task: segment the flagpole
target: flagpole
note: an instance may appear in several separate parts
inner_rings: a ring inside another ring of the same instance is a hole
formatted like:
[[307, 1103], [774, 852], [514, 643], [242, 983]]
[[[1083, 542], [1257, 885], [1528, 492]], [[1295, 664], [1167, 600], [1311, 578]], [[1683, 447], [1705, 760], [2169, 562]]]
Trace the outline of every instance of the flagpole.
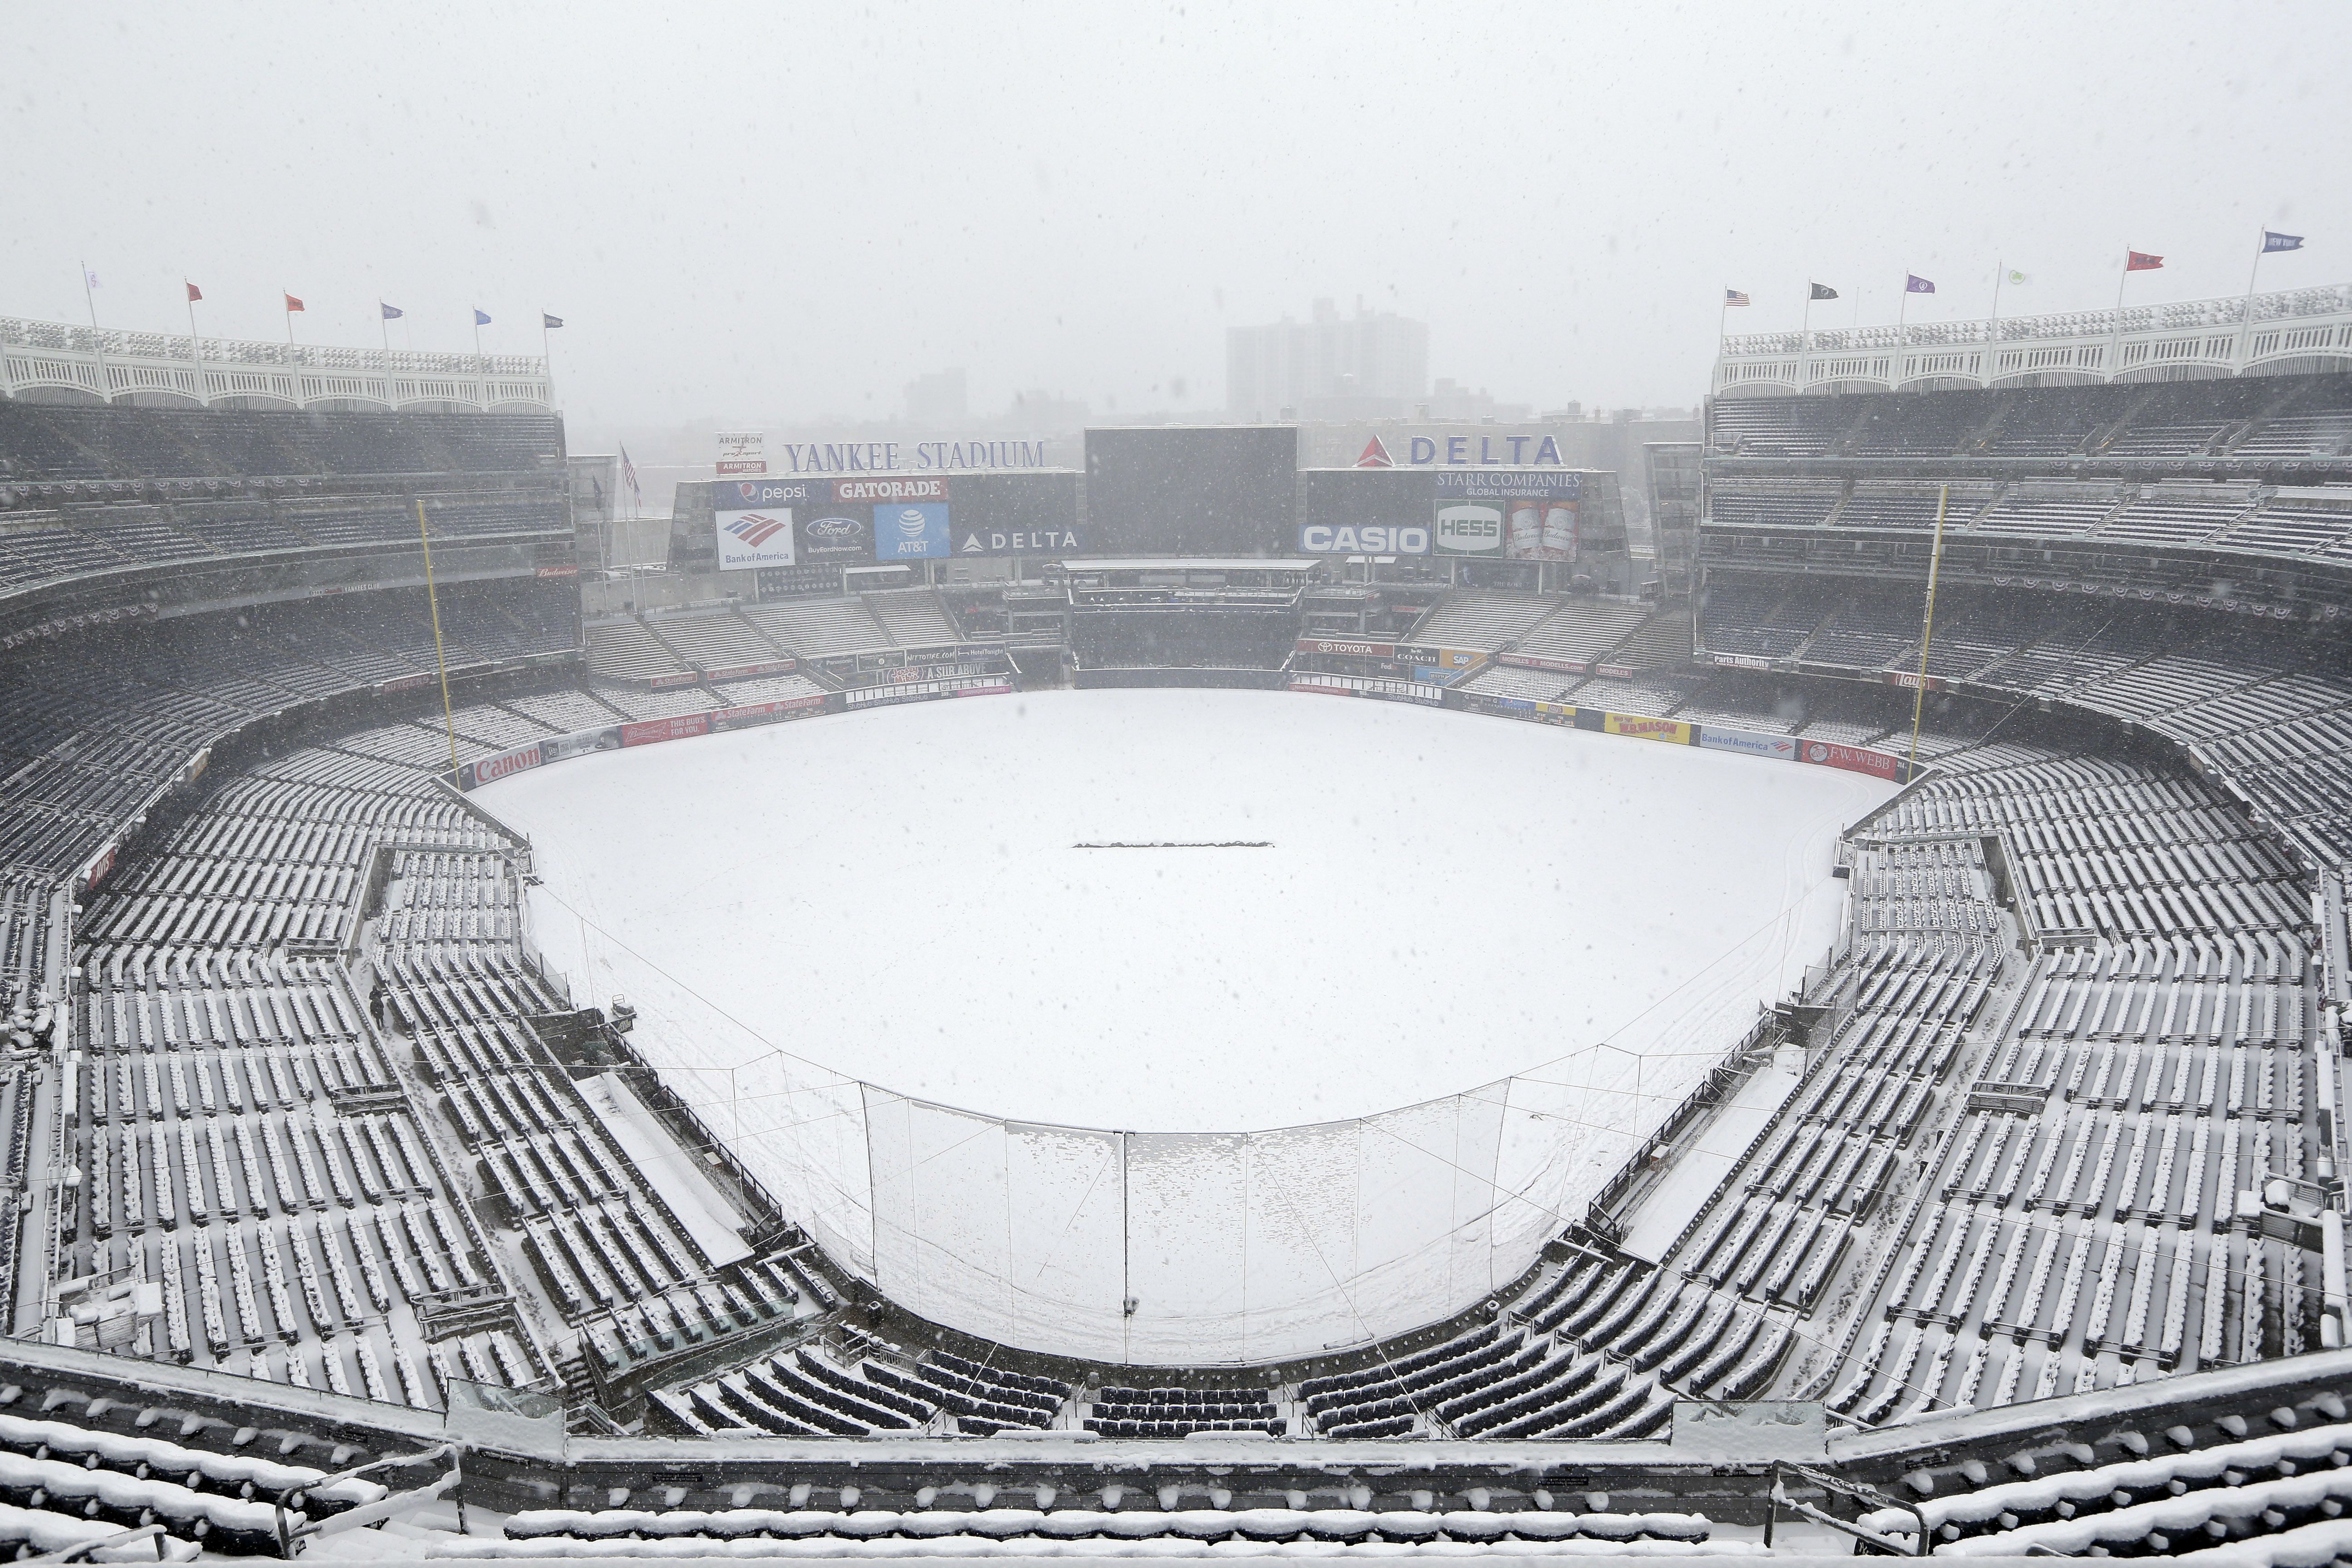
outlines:
[[555, 393], [552, 374], [551, 344], [548, 324], [548, 314], [542, 308], [541, 314], [542, 353], [542, 373], [547, 379], [549, 405], [553, 413], [555, 405]]
[[2252, 303], [2254, 297], [2261, 259], [2266, 249], [2269, 230], [2265, 227], [2259, 233], [2257, 245], [2250, 272], [2249, 283], [2242, 310], [2242, 321], [2238, 353], [2239, 368], [2242, 368], [2251, 348]]
[[1998, 374], [1998, 342], [1999, 302], [2002, 283], [2006, 275], [2005, 262], [1997, 258], [1996, 280], [1989, 333], [1983, 384], [1988, 389], [1993, 384]]
[[1801, 395], [1806, 388], [1806, 362], [1810, 345], [1810, 310], [1815, 286], [1809, 278], [1806, 300], [1801, 319], [1800, 350], [1798, 366], [1798, 390]]
[[93, 334], [93, 351], [97, 359], [101, 403], [111, 405], [110, 384], [108, 377], [94, 302], [94, 292], [91, 282], [92, 274], [84, 259], [79, 264], [85, 289], [85, 298]]
[[281, 286], [281, 304], [285, 317], [288, 341], [290, 347], [295, 342], [291, 321], [292, 311], [290, 291]]
[[2111, 384], [2117, 381], [2121, 373], [2120, 355], [2121, 317], [2125, 289], [2131, 268], [2132, 247], [2127, 245], [2126, 261], [2118, 283], [2118, 291], [2113, 316], [2113, 327], [2111, 345], [2111, 359], [2108, 380]]
[[194, 311], [194, 286], [184, 277], [184, 291], [187, 293], [186, 307], [191, 331], [191, 354], [197, 374], [197, 395], [199, 403], [208, 405], [209, 401], [201, 355], [200, 341]]
[[385, 406], [389, 410], [397, 407], [393, 381], [393, 369], [390, 360], [388, 324], [389, 318], [385, 312], [383, 302], [379, 299], [379, 316], [380, 334], [384, 356], [383, 374], [385, 387]]

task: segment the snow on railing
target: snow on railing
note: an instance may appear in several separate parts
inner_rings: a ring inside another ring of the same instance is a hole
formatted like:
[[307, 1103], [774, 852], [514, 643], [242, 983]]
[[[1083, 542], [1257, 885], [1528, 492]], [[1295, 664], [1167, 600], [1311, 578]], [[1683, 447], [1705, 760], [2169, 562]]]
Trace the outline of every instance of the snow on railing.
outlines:
[[143, 393], [205, 405], [233, 397], [296, 408], [342, 400], [389, 407], [455, 404], [474, 408], [551, 406], [551, 386], [543, 357], [375, 350], [110, 330], [0, 316], [0, 396], [17, 396], [37, 388], [79, 391], [107, 400]]
[[1775, 395], [1838, 386], [1856, 390], [2018, 384], [2028, 375], [2083, 383], [2168, 379], [2179, 374], [2224, 375], [2295, 369], [2352, 369], [2352, 283], [2318, 288], [2095, 311], [1727, 336], [1721, 340], [1712, 385], [1717, 395]]

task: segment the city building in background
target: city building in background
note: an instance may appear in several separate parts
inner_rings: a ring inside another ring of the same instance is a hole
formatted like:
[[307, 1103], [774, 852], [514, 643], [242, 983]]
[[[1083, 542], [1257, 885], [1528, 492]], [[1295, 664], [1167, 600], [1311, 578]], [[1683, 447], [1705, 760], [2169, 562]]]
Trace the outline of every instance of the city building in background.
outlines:
[[1227, 408], [1239, 420], [1378, 418], [1409, 414], [1429, 390], [1427, 324], [1389, 312], [1368, 310], [1360, 300], [1352, 315], [1342, 317], [1331, 299], [1316, 300], [1310, 320], [1227, 330]]

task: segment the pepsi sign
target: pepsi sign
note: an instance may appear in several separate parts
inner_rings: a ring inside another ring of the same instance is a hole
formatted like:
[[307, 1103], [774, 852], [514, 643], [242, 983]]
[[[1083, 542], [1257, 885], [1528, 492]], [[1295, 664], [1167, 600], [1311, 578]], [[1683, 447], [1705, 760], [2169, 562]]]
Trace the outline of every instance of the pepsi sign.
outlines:
[[714, 510], [743, 510], [788, 507], [812, 502], [815, 487], [807, 482], [770, 479], [727, 479], [715, 482], [712, 492]]

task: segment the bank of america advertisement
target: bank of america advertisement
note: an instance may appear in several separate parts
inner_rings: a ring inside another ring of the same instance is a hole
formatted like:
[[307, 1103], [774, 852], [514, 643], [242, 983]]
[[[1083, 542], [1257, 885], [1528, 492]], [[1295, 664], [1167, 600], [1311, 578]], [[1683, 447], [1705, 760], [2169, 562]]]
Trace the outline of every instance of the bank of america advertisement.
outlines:
[[727, 571], [795, 564], [793, 517], [789, 506], [715, 511], [716, 540], [719, 569]]

